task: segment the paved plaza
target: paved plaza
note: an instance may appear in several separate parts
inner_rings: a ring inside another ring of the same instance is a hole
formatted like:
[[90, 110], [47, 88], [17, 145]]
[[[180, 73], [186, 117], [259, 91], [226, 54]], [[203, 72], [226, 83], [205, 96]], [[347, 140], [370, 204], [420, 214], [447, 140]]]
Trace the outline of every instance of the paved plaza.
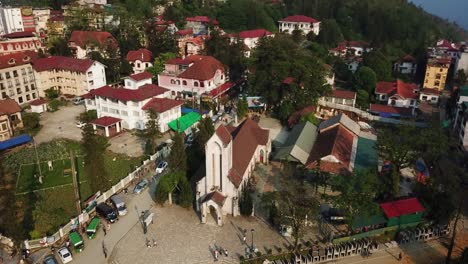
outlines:
[[[202, 224], [194, 211], [181, 208], [177, 206], [166, 206], [164, 207], [152, 207], [155, 214], [154, 223], [148, 228], [148, 232], [145, 236], [140, 225], [135, 226], [118, 242], [113, 251], [110, 261], [117, 264], [132, 263], [132, 264], [157, 263], [212, 263], [214, 259], [212, 253], [214, 245], [227, 249], [229, 253], [229, 257], [222, 257], [225, 263], [239, 263], [239, 257], [245, 254], [246, 244], [243, 243], [242, 229], [248, 229], [246, 242], [250, 246], [252, 239], [250, 230], [254, 228], [254, 245], [265, 254], [266, 248], [271, 248], [275, 245], [286, 245], [287, 241], [267, 225], [256, 218], [230, 217], [225, 218], [225, 225], [221, 227], [215, 225], [214, 220], [206, 224]], [[154, 239], [158, 242], [156, 247], [147, 248], [146, 243], [146, 237], [150, 240]]]
[[54, 112], [47, 112], [41, 113], [40, 118], [40, 122], [42, 127], [38, 134], [34, 138], [36, 143], [40, 143], [52, 141], [52, 140], [61, 138], [74, 140], [78, 141], [81, 140], [81, 129], [76, 126], [76, 119], [79, 115], [85, 111], [84, 105], [75, 105], [69, 104], [69, 105], [61, 107], [58, 111]]

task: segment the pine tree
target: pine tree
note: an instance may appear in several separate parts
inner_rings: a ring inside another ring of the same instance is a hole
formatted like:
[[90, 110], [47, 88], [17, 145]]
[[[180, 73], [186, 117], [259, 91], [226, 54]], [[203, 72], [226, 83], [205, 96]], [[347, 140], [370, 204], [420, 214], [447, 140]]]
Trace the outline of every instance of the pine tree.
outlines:
[[179, 191], [179, 202], [178, 202], [181, 207], [188, 208], [192, 205], [193, 199], [193, 195], [191, 187], [186, 177], [185, 176], [180, 178], [178, 185]]
[[253, 201], [250, 193], [247, 187], [247, 184], [244, 184], [241, 193], [240, 200], [239, 204], [240, 210], [241, 215], [246, 216], [251, 216], [253, 209]]
[[148, 119], [147, 123], [146, 121], [145, 129], [140, 132], [139, 135], [142, 138], [146, 140], [145, 144], [145, 154], [150, 155], [154, 153], [156, 139], [162, 136], [161, 135], [159, 124], [159, 118], [158, 113], [151, 109], [147, 111]]
[[91, 124], [87, 124], [83, 129], [82, 136], [82, 146], [84, 154], [85, 172], [87, 174], [90, 184], [91, 190], [94, 192], [101, 191], [105, 191], [112, 186], [109, 180], [108, 174], [105, 168], [104, 162], [104, 158], [105, 152], [108, 146], [109, 146], [107, 138], [96, 134]]
[[187, 159], [182, 134], [176, 132], [175, 135], [172, 140], [173, 140], [173, 144], [171, 148], [171, 151], [168, 158], [169, 168], [173, 171], [179, 171], [184, 173], [185, 174], [187, 170]]

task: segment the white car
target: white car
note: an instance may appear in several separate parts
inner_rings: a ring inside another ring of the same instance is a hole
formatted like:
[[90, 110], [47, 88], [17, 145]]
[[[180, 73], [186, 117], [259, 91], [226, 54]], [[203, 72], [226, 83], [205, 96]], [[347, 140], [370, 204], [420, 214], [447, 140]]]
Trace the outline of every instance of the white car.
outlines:
[[159, 163], [156, 169], [156, 174], [160, 174], [161, 173], [167, 168], [168, 164], [166, 161], [163, 161]]
[[58, 254], [63, 264], [68, 263], [72, 261], [73, 259], [70, 251], [65, 247], [63, 247], [58, 250]]
[[86, 124], [86, 123], [79, 121], [77, 122], [76, 123], [76, 127], [81, 128], [83, 128]]

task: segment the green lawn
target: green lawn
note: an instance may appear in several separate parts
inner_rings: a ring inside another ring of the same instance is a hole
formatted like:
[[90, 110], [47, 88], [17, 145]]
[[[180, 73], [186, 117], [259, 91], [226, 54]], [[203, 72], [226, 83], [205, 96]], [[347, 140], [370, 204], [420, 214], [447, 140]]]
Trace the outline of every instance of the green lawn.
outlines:
[[[48, 162], [41, 162], [41, 170], [43, 177], [43, 183], [39, 184], [39, 172], [37, 164], [21, 165], [20, 173], [17, 184], [16, 193], [19, 194], [48, 188], [60, 186], [74, 183], [70, 173], [64, 173], [64, 170], [71, 168], [71, 162], [67, 159], [53, 161], [53, 169], [49, 171]], [[114, 184], [129, 174], [135, 167], [141, 164], [141, 159], [135, 158], [130, 158], [125, 156], [112, 153], [107, 153], [104, 160], [106, 168], [110, 177], [110, 181]], [[84, 199], [92, 194], [89, 185], [87, 176], [84, 170], [83, 157], [76, 157], [76, 166], [82, 199]]]

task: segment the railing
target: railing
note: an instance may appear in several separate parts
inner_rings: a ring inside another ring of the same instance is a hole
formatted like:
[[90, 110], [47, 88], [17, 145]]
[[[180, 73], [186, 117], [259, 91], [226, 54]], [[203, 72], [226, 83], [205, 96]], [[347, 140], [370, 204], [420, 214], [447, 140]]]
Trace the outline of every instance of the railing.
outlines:
[[[40, 239], [30, 240], [24, 240], [24, 249], [36, 249], [49, 246], [61, 240], [62, 238], [67, 237], [70, 232], [78, 227], [78, 225], [86, 222], [90, 219], [90, 215], [94, 213], [95, 209], [94, 208], [88, 212], [84, 211], [78, 216], [73, 218], [66, 224], [62, 227], [55, 233], [51, 236]], [[165, 148], [150, 156], [150, 158], [144, 161], [143, 164], [118, 182], [107, 191], [101, 194], [96, 200], [96, 204], [103, 203], [113, 195], [120, 192], [129, 185], [130, 185], [135, 178], [139, 178], [139, 176], [149, 168], [154, 161], [160, 158], [164, 158], [168, 156], [170, 151], [170, 147], [165, 147]]]

